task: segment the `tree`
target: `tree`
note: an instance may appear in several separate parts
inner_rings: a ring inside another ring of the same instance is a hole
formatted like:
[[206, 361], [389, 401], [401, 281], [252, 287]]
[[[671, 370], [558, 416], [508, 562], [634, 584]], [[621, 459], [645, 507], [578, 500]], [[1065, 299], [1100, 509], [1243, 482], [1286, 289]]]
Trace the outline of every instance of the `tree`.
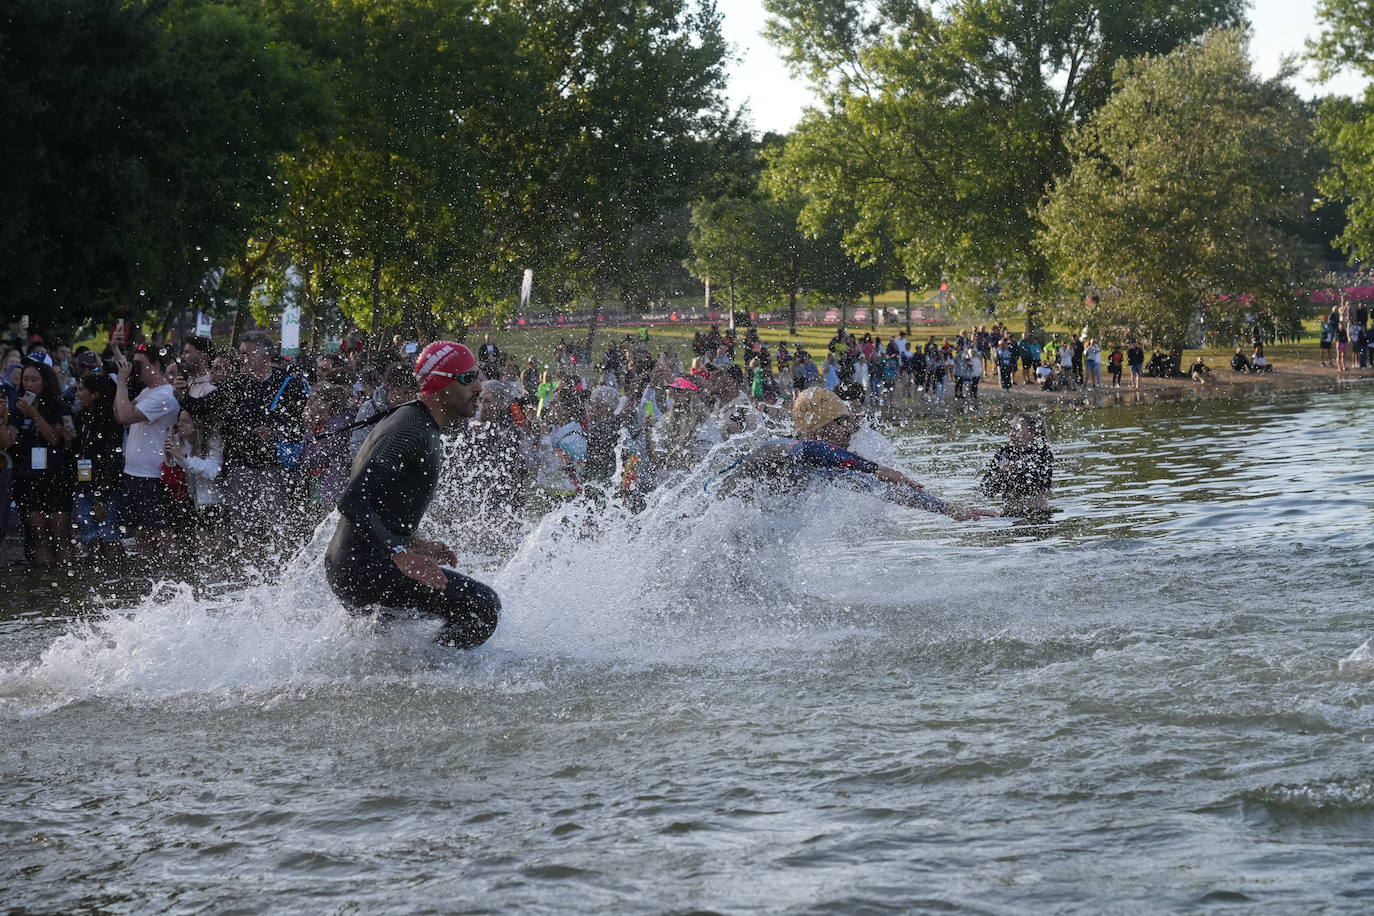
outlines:
[[320, 76], [299, 49], [281, 40], [272, 23], [248, 5], [207, 0], [166, 3], [147, 0], [75, 0], [61, 5], [40, 0], [16, 0], [7, 7], [0, 37], [0, 122], [4, 123], [0, 169], [6, 206], [0, 222], [0, 286], [8, 305], [60, 321], [77, 322], [118, 301], [141, 312], [154, 306], [165, 324], [167, 305], [180, 309], [196, 296], [206, 273], [232, 259], [253, 221], [275, 206], [274, 166], [282, 153], [296, 148], [300, 134], [325, 122], [329, 104]]
[[[1374, 258], [1374, 82], [1360, 101], [1337, 97], [1325, 100], [1319, 110], [1318, 135], [1329, 151], [1332, 161], [1331, 168], [1321, 176], [1317, 187], [1327, 201], [1346, 204], [1346, 225], [1336, 242], [1354, 260], [1368, 261]], [[1312, 55], [1319, 63], [1324, 77], [1343, 69], [1351, 68], [1374, 81], [1374, 3], [1369, 0], [1321, 0], [1316, 16], [1323, 27], [1321, 36], [1311, 49]]]
[[295, 211], [282, 213], [262, 231], [289, 235], [284, 242], [296, 264], [318, 255], [321, 237], [332, 241], [341, 308], [366, 328], [406, 321], [459, 326], [509, 313], [521, 269], [532, 268], [548, 282], [596, 294], [636, 288], [652, 264], [682, 242], [670, 213], [694, 198], [728, 126], [722, 103], [724, 46], [713, 7], [694, 9], [684, 0], [395, 0], [381, 5], [370, 0], [270, 0], [296, 40], [308, 46], [334, 72], [345, 115], [338, 134], [295, 157]]
[[[1246, 38], [1238, 31], [1217, 31], [1168, 55], [1121, 63], [1117, 68], [1118, 91], [1069, 141], [1074, 165], [1039, 211], [1045, 227], [1039, 237], [1073, 303], [1061, 308], [1059, 317], [1070, 322], [1123, 327], [1137, 332], [1155, 330], [1158, 341], [1180, 349], [1199, 310], [1248, 310], [1281, 319], [1293, 308], [1295, 286], [1304, 276], [1305, 250], [1292, 230], [1300, 224], [1311, 194], [1311, 129], [1296, 95], [1286, 82], [1289, 72], [1264, 81], [1251, 73]], [[1102, 293], [1100, 307], [1078, 305], [1083, 293]]]
[[144, 194], [149, 180], [139, 149], [126, 129], [138, 95], [150, 90], [147, 64], [153, 41], [151, 29], [125, 11], [119, 0], [79, 0], [60, 6], [40, 0], [15, 0], [5, 8], [0, 36], [0, 162], [0, 287], [6, 313], [42, 315], [52, 322], [78, 321], [88, 316], [89, 303], [117, 299], [138, 286], [137, 266], [148, 244]]
[[332, 103], [321, 74], [301, 48], [283, 41], [275, 23], [250, 5], [193, 0], [168, 6], [160, 18], [156, 39], [157, 83], [169, 88], [160, 107], [145, 113], [150, 140], [146, 159], [158, 179], [150, 184], [147, 204], [154, 219], [155, 248], [163, 265], [159, 297], [173, 312], [185, 308], [194, 296], [204, 273], [213, 265], [242, 260], [245, 242], [256, 222], [275, 210], [284, 190], [278, 172], [281, 156], [298, 148], [305, 134], [326, 129], [332, 121]]
[[938, 4], [909, 0], [768, 0], [770, 38], [782, 47], [793, 67], [811, 79], [822, 98], [821, 106], [807, 113], [772, 167], [775, 181], [796, 189], [807, 200], [802, 221], [812, 229], [844, 219], [846, 246], [856, 255], [875, 258], [890, 239], [898, 271], [917, 280], [981, 277], [1042, 295], [1049, 268], [1037, 243], [1039, 200], [1069, 168], [1063, 137], [1105, 101], [1114, 64], [1125, 56], [1166, 51], [1215, 25], [1240, 22], [1244, 0], [1059, 0], [958, 0]]
[[692, 226], [689, 240], [694, 257], [685, 263], [695, 277], [724, 282], [732, 311], [738, 302], [765, 304], [784, 296], [788, 304], [789, 333], [795, 336], [797, 296], [803, 289], [813, 289], [846, 302], [865, 290], [868, 276], [844, 251], [839, 232], [831, 228], [810, 236], [799, 228], [801, 201], [797, 196], [775, 196], [756, 188], [752, 194], [699, 202], [692, 207]]
[[[533, 138], [532, 158], [556, 178], [536, 193], [530, 212], [551, 214], [563, 221], [561, 234], [538, 230], [525, 238], [524, 260], [562, 261], [562, 275], [600, 308], [608, 290], [619, 290], [623, 299], [681, 243], [658, 230], [681, 223], [664, 218], [699, 196], [704, 183], [737, 149], [741, 126], [724, 104], [726, 47], [714, 3], [673, 0], [510, 0], [532, 26], [521, 44], [543, 68], [540, 127]], [[561, 244], [562, 251], [538, 244], [551, 240]]]

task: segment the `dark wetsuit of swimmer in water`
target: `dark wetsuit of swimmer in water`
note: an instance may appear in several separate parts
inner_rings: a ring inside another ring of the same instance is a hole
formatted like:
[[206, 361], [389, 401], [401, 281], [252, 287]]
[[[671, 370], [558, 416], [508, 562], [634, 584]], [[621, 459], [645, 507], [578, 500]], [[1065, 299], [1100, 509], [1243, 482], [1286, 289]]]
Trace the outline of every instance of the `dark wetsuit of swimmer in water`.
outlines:
[[489, 587], [449, 569], [441, 569], [447, 583], [441, 590], [404, 573], [400, 558], [412, 550], [432, 559], [454, 557], [441, 545], [412, 538], [434, 494], [442, 462], [440, 426], [429, 408], [419, 402], [403, 405], [377, 424], [353, 463], [351, 476], [338, 502], [341, 519], [325, 557], [326, 577], [335, 594], [355, 610], [370, 606], [412, 610], [444, 620], [438, 641], [468, 649], [484, 643], [495, 630], [500, 608], [499, 598]]

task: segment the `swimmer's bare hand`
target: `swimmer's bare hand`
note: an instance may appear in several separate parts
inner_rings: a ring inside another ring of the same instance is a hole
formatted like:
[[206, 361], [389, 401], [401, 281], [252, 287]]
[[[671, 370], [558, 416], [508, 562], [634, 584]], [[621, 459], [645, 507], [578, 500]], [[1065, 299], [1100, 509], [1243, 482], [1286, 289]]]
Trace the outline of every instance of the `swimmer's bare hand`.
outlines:
[[408, 550], [414, 551], [439, 563], [446, 563], [450, 565], [457, 565], [457, 554], [450, 548], [441, 542], [419, 539], [414, 539], [408, 543]]
[[447, 577], [436, 560], [409, 548], [406, 551], [392, 555], [393, 563], [408, 577], [430, 588], [441, 591], [447, 587]]

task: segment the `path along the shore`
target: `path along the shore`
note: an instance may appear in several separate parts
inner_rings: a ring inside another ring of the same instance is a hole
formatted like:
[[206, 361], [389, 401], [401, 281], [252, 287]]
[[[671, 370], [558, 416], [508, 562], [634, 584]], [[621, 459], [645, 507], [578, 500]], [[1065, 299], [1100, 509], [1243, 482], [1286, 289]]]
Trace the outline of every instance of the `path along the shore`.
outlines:
[[1067, 391], [1044, 391], [1037, 383], [1025, 384], [1018, 366], [1013, 387], [1003, 390], [996, 375], [985, 375], [980, 383], [978, 401], [953, 399], [953, 383], [948, 383], [942, 399], [921, 392], [909, 399], [897, 397], [883, 407], [884, 418], [894, 421], [944, 416], [977, 408], [980, 412], [1001, 413], [1073, 409], [1090, 409], [1151, 402], [1220, 397], [1238, 397], [1279, 392], [1329, 389], [1353, 382], [1374, 379], [1374, 367], [1341, 371], [1306, 358], [1275, 361], [1271, 372], [1255, 374], [1219, 367], [1220, 358], [1209, 358], [1212, 375], [1210, 383], [1200, 383], [1188, 377], [1158, 378], [1142, 377], [1139, 390], [1132, 389], [1129, 372], [1125, 373], [1120, 387], [1111, 387], [1109, 375], [1103, 371], [1105, 386], [1081, 387]]

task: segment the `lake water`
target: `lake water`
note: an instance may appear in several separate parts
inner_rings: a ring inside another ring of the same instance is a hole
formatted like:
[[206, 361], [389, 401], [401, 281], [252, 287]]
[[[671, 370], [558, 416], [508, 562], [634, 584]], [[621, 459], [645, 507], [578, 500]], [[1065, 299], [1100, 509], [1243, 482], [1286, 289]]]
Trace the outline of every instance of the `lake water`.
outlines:
[[[1036, 528], [999, 520], [967, 524], [822, 491], [781, 517], [723, 502], [702, 514], [687, 497], [587, 537], [549, 523], [508, 560], [476, 564], [505, 599], [503, 625], [487, 647], [465, 655], [431, 646], [424, 623], [380, 626], [347, 618], [322, 587], [316, 550], [281, 583], [200, 600], [184, 589], [85, 618], [70, 587], [8, 579], [0, 625], [0, 896], [7, 912], [759, 912], [793, 913], [1206, 911], [1367, 912], [1374, 903], [1374, 653], [1368, 653], [1374, 414], [1369, 389], [1150, 404], [1058, 415], [1050, 424], [1060, 469], [1054, 520]], [[893, 434], [903, 464], [935, 492], [972, 499], [972, 485], [1002, 434], [964, 419], [916, 423]]]

